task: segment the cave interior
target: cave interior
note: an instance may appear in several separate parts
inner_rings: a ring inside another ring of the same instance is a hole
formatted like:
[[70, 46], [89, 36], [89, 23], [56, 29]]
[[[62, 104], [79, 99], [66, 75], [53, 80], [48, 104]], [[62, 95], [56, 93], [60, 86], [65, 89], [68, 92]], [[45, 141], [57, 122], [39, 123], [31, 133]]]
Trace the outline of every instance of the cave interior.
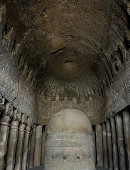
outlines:
[[130, 4], [129, 0], [88, 0], [12, 0], [0, 0], [0, 170], [25, 170], [29, 169], [64, 170], [92, 170], [96, 169], [125, 170], [130, 170]]

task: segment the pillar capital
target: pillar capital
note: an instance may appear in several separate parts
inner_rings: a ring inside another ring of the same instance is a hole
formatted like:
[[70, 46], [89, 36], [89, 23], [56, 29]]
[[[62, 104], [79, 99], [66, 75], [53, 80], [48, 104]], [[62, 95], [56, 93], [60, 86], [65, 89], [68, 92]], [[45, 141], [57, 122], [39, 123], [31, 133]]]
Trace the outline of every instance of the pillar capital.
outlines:
[[5, 102], [5, 107], [3, 111], [3, 116], [7, 116], [12, 117], [13, 113], [13, 106], [10, 102], [6, 101], [8, 102]]
[[32, 118], [31, 117], [27, 117], [27, 126], [32, 127], [33, 123]]
[[13, 121], [16, 121], [21, 122], [22, 117], [22, 113], [16, 109], [14, 107], [13, 114]]
[[19, 129], [23, 134], [24, 132], [26, 127], [27, 121], [27, 116], [22, 113], [21, 118], [20, 127], [19, 125]]
[[2, 113], [3, 113], [0, 123], [0, 124], [5, 126], [9, 126], [9, 123], [11, 119], [13, 112], [13, 106], [8, 102], [6, 102], [5, 105], [5, 107]]
[[32, 128], [33, 122], [31, 117], [27, 117], [27, 125], [26, 129], [30, 132], [31, 128]]
[[4, 97], [0, 95], [0, 113], [2, 113], [5, 107], [5, 98]]
[[26, 126], [27, 122], [27, 116], [26, 115], [22, 113], [21, 120], [21, 124], [25, 124]]
[[18, 129], [18, 126], [21, 120], [21, 112], [20, 112], [14, 108], [13, 113], [13, 118], [11, 124], [11, 128], [14, 129]]

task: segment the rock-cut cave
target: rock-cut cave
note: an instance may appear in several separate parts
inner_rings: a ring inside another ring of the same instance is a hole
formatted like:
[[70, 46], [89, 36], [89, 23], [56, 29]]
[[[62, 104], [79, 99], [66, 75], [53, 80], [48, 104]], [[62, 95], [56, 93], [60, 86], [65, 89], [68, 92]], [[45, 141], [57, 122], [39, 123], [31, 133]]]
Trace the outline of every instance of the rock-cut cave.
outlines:
[[130, 170], [130, 0], [0, 0], [0, 170]]

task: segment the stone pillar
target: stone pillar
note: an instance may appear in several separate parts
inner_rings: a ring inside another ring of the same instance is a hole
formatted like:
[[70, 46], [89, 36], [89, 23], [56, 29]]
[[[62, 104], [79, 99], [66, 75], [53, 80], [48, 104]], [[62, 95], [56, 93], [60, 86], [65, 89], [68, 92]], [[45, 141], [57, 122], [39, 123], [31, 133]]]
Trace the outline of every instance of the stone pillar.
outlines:
[[42, 135], [42, 125], [37, 125], [36, 130], [36, 137], [35, 146], [34, 161], [34, 167], [40, 166], [41, 156], [41, 149]]
[[47, 133], [46, 130], [47, 129], [45, 125], [44, 127], [42, 139], [42, 155], [41, 156], [42, 160], [41, 161], [44, 166], [45, 158], [45, 145]]
[[107, 133], [107, 137], [108, 151], [108, 155], [109, 165], [109, 169], [112, 170], [113, 170], [113, 166], [112, 153], [112, 140], [111, 142], [112, 136], [111, 131], [110, 122], [108, 121], [106, 121]]
[[28, 143], [28, 147], [27, 160], [27, 166], [26, 166], [28, 170], [29, 168], [29, 162], [30, 150], [31, 141], [29, 140], [31, 140], [32, 132], [32, 127], [33, 123], [32, 123], [29, 136]]
[[100, 125], [96, 125], [96, 151], [97, 157], [96, 155], [97, 159], [97, 166], [103, 166], [103, 150], [102, 137], [103, 133], [102, 130], [102, 126]]
[[21, 122], [19, 128], [18, 142], [17, 147], [16, 155], [15, 168], [13, 169], [17, 170], [21, 170], [22, 156], [23, 146], [24, 136], [26, 124], [26, 118], [27, 118], [23, 113], [22, 116]]
[[125, 151], [125, 147], [124, 143], [125, 143], [124, 139], [123, 130], [123, 124], [122, 120], [121, 115], [116, 115], [115, 120], [116, 118], [116, 122], [117, 136], [118, 145], [119, 159], [119, 165], [121, 170], [126, 170], [127, 169], [126, 166], [126, 162]]
[[124, 111], [123, 114], [124, 129], [125, 141], [126, 150], [127, 158], [127, 168], [130, 170], [130, 113], [128, 111]]
[[45, 140], [45, 136], [44, 125], [43, 127], [42, 134], [42, 138], [41, 151], [41, 165], [43, 165], [44, 159], [44, 154], [43, 156], [44, 152], [44, 146]]
[[9, 135], [8, 148], [7, 153], [6, 166], [6, 170], [13, 170], [14, 168], [15, 157], [16, 149], [17, 142], [18, 136], [18, 131], [19, 123], [21, 120], [21, 113], [19, 112], [15, 109], [13, 113], [13, 119], [10, 126], [10, 131]]
[[96, 166], [96, 138], [95, 127], [92, 127], [92, 137], [94, 145], [94, 154], [95, 152], [94, 156], [94, 161]]
[[103, 163], [105, 168], [108, 168], [108, 156], [107, 143], [106, 129], [106, 124], [104, 123], [102, 124], [103, 130], [103, 153], [104, 163]]
[[29, 168], [35, 167], [34, 166], [34, 156], [35, 146], [36, 132], [36, 124], [33, 125], [33, 130], [30, 142], [30, 148], [29, 161]]
[[9, 123], [11, 119], [12, 115], [12, 110], [13, 110], [9, 102], [6, 102], [5, 107], [4, 111], [3, 109], [3, 114], [0, 120], [0, 170], [4, 170], [5, 168], [5, 157], [7, 150], [7, 145], [9, 130]]
[[113, 166], [114, 170], [118, 170], [119, 169], [118, 162], [118, 157], [117, 144], [116, 128], [115, 122], [114, 118], [110, 118], [112, 133], [112, 142], [113, 156]]
[[27, 168], [27, 158], [28, 154], [29, 142], [29, 137], [32, 123], [32, 118], [29, 118], [28, 116], [27, 120], [27, 124], [25, 134], [24, 140], [23, 153], [22, 168], [22, 170], [26, 170]]

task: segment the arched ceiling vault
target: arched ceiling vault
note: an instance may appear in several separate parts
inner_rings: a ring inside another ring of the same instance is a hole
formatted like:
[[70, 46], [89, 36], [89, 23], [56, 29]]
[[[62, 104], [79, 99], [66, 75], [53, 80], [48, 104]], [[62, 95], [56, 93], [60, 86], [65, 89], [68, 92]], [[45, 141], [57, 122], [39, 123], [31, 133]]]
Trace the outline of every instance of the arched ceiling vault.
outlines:
[[121, 67], [127, 59], [126, 56], [130, 46], [130, 31], [129, 33], [130, 25], [130, 3], [126, 0], [109, 0], [104, 2], [104, 0], [51, 0], [16, 0], [6, 0], [1, 8], [1, 16], [3, 17], [5, 12], [4, 10], [6, 7], [6, 21], [4, 27], [4, 34], [6, 38], [14, 35], [12, 48], [18, 51], [18, 47], [20, 50], [18, 57], [18, 64], [21, 66], [24, 73], [29, 79], [34, 80], [34, 84], [37, 92], [42, 93], [47, 97], [51, 97], [54, 101], [57, 93], [61, 99], [65, 97], [71, 98], [74, 97], [83, 97], [87, 99], [101, 95], [104, 93], [104, 88], [110, 85]]

